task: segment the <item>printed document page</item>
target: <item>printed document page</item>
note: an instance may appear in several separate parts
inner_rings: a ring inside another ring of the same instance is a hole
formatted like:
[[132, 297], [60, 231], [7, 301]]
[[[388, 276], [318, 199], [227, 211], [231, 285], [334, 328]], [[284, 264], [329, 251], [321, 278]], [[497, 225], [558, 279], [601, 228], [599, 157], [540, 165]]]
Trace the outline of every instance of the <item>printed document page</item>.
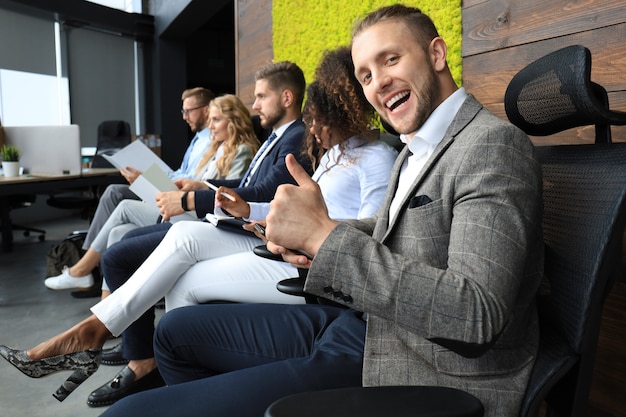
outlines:
[[114, 166], [119, 169], [125, 169], [126, 167], [130, 167], [142, 172], [148, 169], [153, 164], [157, 164], [162, 171], [166, 173], [174, 172], [173, 170], [142, 142], [138, 140], [136, 140], [112, 155], [101, 155]]
[[[130, 189], [146, 203], [156, 205], [156, 195], [162, 192], [173, 191], [177, 191], [178, 189], [171, 179], [166, 175], [158, 165], [154, 163], [147, 169], [130, 185]], [[173, 217], [169, 220], [173, 223], [182, 220], [197, 220], [197, 216], [195, 215], [195, 211], [191, 211]]]

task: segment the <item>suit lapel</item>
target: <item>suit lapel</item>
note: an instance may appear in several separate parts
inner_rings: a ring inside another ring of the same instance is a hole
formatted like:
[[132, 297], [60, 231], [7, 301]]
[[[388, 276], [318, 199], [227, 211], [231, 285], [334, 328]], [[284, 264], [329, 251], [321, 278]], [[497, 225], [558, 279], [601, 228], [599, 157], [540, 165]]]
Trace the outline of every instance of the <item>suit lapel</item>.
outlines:
[[[448, 128], [442, 140], [437, 146], [418, 176], [414, 180], [408, 193], [404, 196], [399, 209], [400, 212], [406, 209], [411, 198], [416, 195], [419, 188], [424, 181], [448, 148], [453, 143], [455, 138], [474, 118], [482, 108], [482, 105], [470, 94], [459, 110], [457, 114]], [[388, 192], [384, 204], [384, 215], [380, 216], [377, 226], [374, 232], [374, 238], [382, 242], [389, 236], [397, 223], [398, 217], [396, 215], [390, 224], [389, 213], [389, 209], [394, 196], [398, 184], [400, 171], [403, 164], [409, 153], [407, 145], [400, 155], [392, 172], [390, 184], [393, 184], [393, 192]]]
[[274, 166], [274, 162], [263, 165], [266, 160], [273, 160], [275, 153], [276, 153], [275, 148], [279, 147], [279, 142], [289, 135], [290, 130], [294, 129], [301, 121], [301, 117], [298, 117], [294, 122], [290, 124], [287, 128], [282, 134], [280, 138], [274, 139], [275, 143], [272, 144], [266, 156], [262, 160], [258, 162], [259, 166], [250, 179], [247, 186], [251, 186], [255, 184], [258, 180], [264, 178], [269, 170]]
[[404, 147], [398, 156], [395, 162], [390, 175], [389, 184], [386, 195], [382, 205], [382, 208], [379, 212], [379, 216], [374, 230], [372, 236], [375, 240], [382, 242], [385, 233], [389, 222], [389, 209], [397, 188], [401, 169], [406, 159], [409, 155], [409, 151], [408, 146], [404, 146]]

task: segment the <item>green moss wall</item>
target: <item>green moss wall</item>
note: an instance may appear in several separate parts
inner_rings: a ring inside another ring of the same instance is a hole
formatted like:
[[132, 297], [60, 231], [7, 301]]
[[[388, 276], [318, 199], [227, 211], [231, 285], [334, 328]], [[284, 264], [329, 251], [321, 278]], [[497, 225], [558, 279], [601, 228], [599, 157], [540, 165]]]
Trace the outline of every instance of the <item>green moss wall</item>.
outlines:
[[[298, 64], [303, 69], [308, 83], [312, 81], [314, 70], [325, 50], [349, 44], [353, 23], [366, 14], [382, 6], [394, 4], [399, 1], [383, 0], [272, 0], [274, 61], [290, 60]], [[402, 3], [409, 6], [418, 7], [432, 18], [440, 34], [448, 46], [448, 62], [457, 84], [461, 85], [462, 77], [461, 42], [462, 36], [461, 13], [461, 0], [407, 0]]]

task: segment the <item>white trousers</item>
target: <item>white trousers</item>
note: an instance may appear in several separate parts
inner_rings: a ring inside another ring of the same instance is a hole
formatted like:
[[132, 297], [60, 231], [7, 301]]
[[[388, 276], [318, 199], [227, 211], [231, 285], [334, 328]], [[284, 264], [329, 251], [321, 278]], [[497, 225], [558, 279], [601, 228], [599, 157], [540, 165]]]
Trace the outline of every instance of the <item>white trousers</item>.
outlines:
[[[108, 218], [100, 227], [100, 229], [91, 243], [90, 247], [102, 255], [106, 248], [117, 242], [128, 232], [136, 228], [155, 224], [160, 214], [158, 208], [154, 205], [146, 204], [141, 201], [132, 199], [124, 199], [115, 204], [117, 205]], [[102, 290], [109, 290], [105, 278], [102, 281]]]
[[198, 222], [178, 222], [171, 227], [164, 239], [127, 282], [91, 309], [112, 334], [117, 336], [159, 300], [166, 297], [166, 310], [216, 300], [239, 302], [275, 303], [304, 303], [304, 299], [280, 293], [275, 286], [279, 280], [297, 276], [297, 270], [287, 263], [265, 259], [254, 255], [252, 249], [263, 242], [252, 234], [246, 236], [218, 229], [210, 223]]

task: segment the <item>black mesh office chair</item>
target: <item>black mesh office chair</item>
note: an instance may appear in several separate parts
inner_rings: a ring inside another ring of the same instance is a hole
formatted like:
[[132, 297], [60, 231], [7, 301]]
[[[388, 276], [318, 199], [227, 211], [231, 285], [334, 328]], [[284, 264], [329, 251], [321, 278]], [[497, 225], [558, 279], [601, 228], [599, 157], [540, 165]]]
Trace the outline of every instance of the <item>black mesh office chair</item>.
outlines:
[[[540, 328], [540, 346], [536, 362], [520, 412], [521, 417], [538, 416], [541, 406], [545, 404], [548, 416], [587, 416], [587, 407], [604, 300], [621, 271], [622, 243], [626, 219], [626, 143], [611, 144], [610, 125], [626, 125], [626, 114], [609, 110], [604, 88], [589, 81], [591, 58], [588, 50], [580, 45], [559, 50], [532, 63], [513, 78], [505, 95], [506, 112], [510, 120], [532, 135], [546, 135], [586, 124], [596, 125], [596, 144], [537, 147], [537, 154], [543, 169], [543, 195], [544, 205], [543, 228], [546, 251], [544, 284], [538, 296]], [[268, 408], [266, 417], [303, 417], [323, 415], [327, 417], [368, 417], [392, 415], [433, 416], [463, 416], [464, 409], [442, 411], [436, 404], [431, 407], [420, 406], [410, 397], [398, 403], [393, 396], [399, 394], [392, 388], [353, 389], [350, 398], [351, 412], [336, 413], [337, 390], [306, 393], [280, 400]], [[429, 394], [446, 404], [454, 401], [445, 390], [434, 387], [402, 387], [401, 390], [413, 390], [415, 399]], [[375, 392], [378, 402], [386, 405], [385, 412], [379, 412], [368, 402]], [[290, 293], [296, 293], [296, 285], [292, 282]]]
[[[91, 168], [114, 168], [102, 155], [111, 155], [126, 146], [131, 142], [131, 132], [129, 122], [114, 120], [112, 121], [104, 121], [98, 126], [97, 135], [97, 143], [96, 152], [91, 163]], [[86, 189], [76, 190], [68, 192], [57, 193], [49, 196], [47, 204], [53, 207], [64, 209], [80, 210], [84, 218], [91, 219], [99, 201], [99, 197], [102, 191], [96, 187], [90, 187]]]

